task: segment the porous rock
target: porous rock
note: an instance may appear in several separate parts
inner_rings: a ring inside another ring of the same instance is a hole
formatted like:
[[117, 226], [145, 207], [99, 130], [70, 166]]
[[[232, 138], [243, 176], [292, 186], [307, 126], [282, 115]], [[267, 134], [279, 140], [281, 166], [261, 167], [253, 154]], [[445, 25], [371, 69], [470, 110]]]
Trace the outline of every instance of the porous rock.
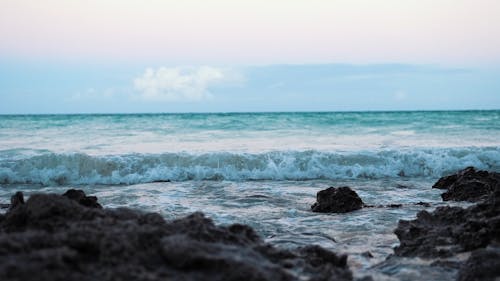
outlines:
[[345, 213], [360, 209], [364, 206], [363, 202], [356, 192], [349, 187], [329, 187], [328, 189], [322, 190], [317, 193], [317, 201], [311, 206], [312, 212], [333, 213]]
[[451, 256], [457, 253], [470, 251], [486, 247], [491, 244], [500, 242], [500, 190], [497, 189], [486, 201], [476, 204], [465, 209], [458, 207], [439, 207], [433, 212], [422, 211], [418, 213], [416, 220], [400, 220], [396, 229], [395, 233], [400, 241], [400, 245], [395, 248], [395, 254], [402, 256], [441, 257]]
[[495, 248], [479, 249], [471, 253], [470, 257], [467, 260], [460, 268], [457, 280], [460, 281], [473, 281], [477, 280], [486, 281], [494, 281], [500, 279], [500, 248], [496, 247]]
[[275, 280], [352, 280], [352, 274], [346, 263], [347, 256], [341, 256], [317, 246], [312, 246], [291, 250], [278, 249], [264, 242], [249, 226], [238, 224], [227, 226], [217, 226], [200, 212], [167, 223], [159, 214], [142, 212], [129, 209], [104, 209], [89, 206], [81, 200], [86, 195], [72, 191], [63, 196], [52, 194], [34, 194], [23, 204], [16, 206], [0, 217], [0, 280]]
[[443, 177], [436, 182], [432, 188], [445, 189], [447, 190], [441, 196], [444, 201], [454, 200], [452, 201], [467, 201], [476, 202], [485, 199], [493, 193], [495, 189], [500, 186], [500, 173], [477, 170], [473, 167], [469, 167], [449, 176]]

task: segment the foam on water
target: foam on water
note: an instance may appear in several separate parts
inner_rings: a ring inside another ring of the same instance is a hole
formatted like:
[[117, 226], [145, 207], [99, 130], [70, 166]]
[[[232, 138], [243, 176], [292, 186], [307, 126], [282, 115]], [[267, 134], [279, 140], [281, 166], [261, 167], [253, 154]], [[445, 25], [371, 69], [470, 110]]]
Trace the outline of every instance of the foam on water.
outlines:
[[145, 183], [157, 181], [220, 180], [242, 181], [253, 180], [304, 180], [327, 179], [370, 179], [408, 177], [425, 177], [436, 178], [468, 166], [474, 166], [480, 169], [500, 171], [500, 147], [473, 148], [453, 148], [390, 150], [347, 152], [328, 152], [312, 150], [306, 151], [277, 151], [253, 154], [221, 152], [200, 154], [178, 153], [113, 155], [109, 156], [92, 156], [80, 153], [62, 154], [47, 152], [31, 152], [24, 150], [16, 153], [9, 150], [0, 152], [0, 183], [11, 184], [33, 184], [53, 185], [76, 184], [98, 184], [105, 185]]

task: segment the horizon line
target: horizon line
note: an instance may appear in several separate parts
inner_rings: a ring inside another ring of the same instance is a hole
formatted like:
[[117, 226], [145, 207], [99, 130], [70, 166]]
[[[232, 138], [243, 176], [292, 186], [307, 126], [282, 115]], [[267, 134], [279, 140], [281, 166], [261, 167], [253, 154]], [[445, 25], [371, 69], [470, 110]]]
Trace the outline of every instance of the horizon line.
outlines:
[[500, 111], [500, 107], [496, 109], [423, 109], [401, 110], [320, 110], [314, 111], [308, 110], [300, 111], [302, 110], [294, 111], [217, 111], [195, 112], [187, 112], [189, 111], [181, 112], [119, 112], [113, 113], [99, 112], [61, 113], [0, 113], [0, 116], [66, 116], [89, 115], [103, 115], [101, 116], [110, 115], [171, 115], [194, 114], [205, 114], [209, 115], [224, 114], [279, 114], [302, 113], [378, 113], [419, 112], [477, 112]]

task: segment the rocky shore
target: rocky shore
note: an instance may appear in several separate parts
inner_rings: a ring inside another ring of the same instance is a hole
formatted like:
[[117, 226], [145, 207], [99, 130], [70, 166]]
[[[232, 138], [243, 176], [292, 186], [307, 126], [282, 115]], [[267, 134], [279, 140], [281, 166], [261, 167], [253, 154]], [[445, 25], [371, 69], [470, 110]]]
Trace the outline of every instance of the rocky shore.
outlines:
[[479, 203], [468, 208], [450, 207], [439, 207], [433, 212], [422, 211], [417, 214], [417, 218], [411, 221], [401, 220], [395, 231], [400, 241], [400, 245], [394, 249], [397, 256], [410, 257], [437, 258], [455, 256], [463, 253], [470, 256], [465, 262], [459, 264], [460, 268], [457, 280], [498, 280], [500, 274], [500, 174], [486, 171], [478, 171], [470, 167], [453, 175], [441, 178], [433, 187], [447, 190], [442, 195], [443, 200], [462, 200]]
[[129, 209], [103, 209], [97, 202], [97, 198], [85, 195], [82, 191], [70, 190], [63, 195], [49, 194], [34, 194], [25, 202], [20, 192], [13, 196], [11, 208], [6, 214], [0, 216], [0, 280], [352, 280], [352, 274], [346, 264], [347, 256], [338, 255], [316, 245], [289, 250], [278, 249], [266, 243], [248, 226], [235, 224], [226, 227], [216, 226], [201, 213], [195, 213], [187, 217], [167, 222], [159, 214], [142, 212]]
[[[289, 250], [275, 247], [267, 243], [248, 226], [239, 224], [217, 226], [201, 213], [194, 213], [186, 217], [171, 221], [164, 220], [159, 214], [143, 212], [124, 208], [110, 209], [103, 208], [96, 197], [86, 195], [83, 191], [71, 189], [62, 195], [52, 194], [35, 194], [25, 200], [23, 194], [19, 192], [12, 196], [10, 207], [6, 214], [0, 216], [0, 280], [353, 280], [353, 274], [347, 264], [347, 257], [313, 245]], [[478, 171], [471, 167], [441, 179], [432, 187], [445, 190], [442, 196], [444, 201], [466, 201], [475, 203], [467, 208], [444, 206], [438, 207], [432, 212], [420, 211], [414, 220], [400, 220], [395, 232], [400, 242], [390, 259], [418, 257], [440, 265], [458, 268], [457, 280], [498, 280], [500, 276], [500, 173]], [[311, 211], [343, 213], [355, 211], [364, 208], [405, 208], [401, 203], [376, 206], [366, 205], [356, 192], [348, 187], [332, 187], [318, 192], [316, 203], [311, 206]], [[428, 202], [414, 203], [428, 207]], [[372, 280], [367, 276], [362, 280]]]

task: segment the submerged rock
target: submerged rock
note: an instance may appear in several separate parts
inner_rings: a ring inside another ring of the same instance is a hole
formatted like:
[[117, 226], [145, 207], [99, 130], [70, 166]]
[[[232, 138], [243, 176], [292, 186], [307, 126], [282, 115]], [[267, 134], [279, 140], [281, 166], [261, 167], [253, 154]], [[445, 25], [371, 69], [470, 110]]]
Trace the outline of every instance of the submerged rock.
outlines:
[[492, 194], [496, 188], [500, 187], [500, 175], [499, 173], [484, 171], [476, 171], [474, 167], [469, 167], [454, 174], [440, 179], [433, 185], [433, 188], [446, 189], [447, 191], [441, 195], [444, 201], [452, 200], [455, 201], [468, 201], [475, 202], [486, 198]]
[[216, 226], [200, 212], [168, 223], [158, 214], [141, 212], [128, 209], [103, 209], [96, 207], [97, 201], [80, 191], [68, 191], [64, 196], [49, 194], [34, 194], [25, 203], [16, 206], [0, 217], [0, 280], [352, 280], [352, 274], [346, 264], [347, 256], [340, 256], [318, 246], [310, 246], [293, 250], [278, 249], [264, 242], [249, 226], [237, 224], [226, 226]]
[[344, 213], [360, 209], [364, 206], [363, 202], [360, 198], [355, 191], [348, 187], [329, 187], [328, 189], [322, 190], [317, 193], [317, 201], [311, 206], [312, 212], [335, 213]]

